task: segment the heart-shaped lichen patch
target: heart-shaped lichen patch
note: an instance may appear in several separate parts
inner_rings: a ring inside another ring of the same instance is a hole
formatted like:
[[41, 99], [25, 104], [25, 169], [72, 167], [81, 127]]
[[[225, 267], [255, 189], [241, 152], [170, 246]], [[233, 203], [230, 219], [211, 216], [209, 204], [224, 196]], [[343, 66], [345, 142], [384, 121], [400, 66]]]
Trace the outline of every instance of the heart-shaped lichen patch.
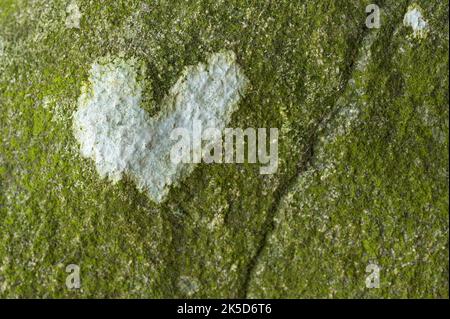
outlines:
[[132, 178], [140, 190], [146, 191], [155, 202], [163, 202], [169, 191], [169, 187], [192, 172], [194, 164], [176, 163], [170, 160], [170, 150], [176, 142], [170, 139], [171, 131], [176, 128], [192, 129], [192, 123], [196, 122], [223, 130], [229, 122], [232, 114], [235, 110], [248, 81], [238, 65], [233, 52], [224, 52], [211, 55], [205, 64], [201, 63], [196, 66], [187, 67], [179, 79], [163, 100], [160, 114], [152, 118], [140, 107], [142, 90], [138, 80], [135, 61], [116, 60], [106, 64], [94, 63], [90, 71], [89, 81], [82, 89], [82, 93], [78, 101], [78, 108], [73, 117], [74, 127], [74, 135], [80, 144], [82, 156], [94, 160], [99, 175], [115, 182], [119, 181], [125, 173]]

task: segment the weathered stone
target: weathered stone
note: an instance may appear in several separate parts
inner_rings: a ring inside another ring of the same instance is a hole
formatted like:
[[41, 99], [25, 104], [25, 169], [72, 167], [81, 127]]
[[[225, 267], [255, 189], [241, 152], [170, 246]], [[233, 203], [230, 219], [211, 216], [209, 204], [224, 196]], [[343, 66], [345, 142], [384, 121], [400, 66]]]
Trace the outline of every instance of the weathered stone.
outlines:
[[[367, 1], [304, 0], [244, 3], [225, 1], [157, 1], [135, 0], [99, 1], [77, 0], [79, 24], [66, 26], [70, 0], [1, 1], [0, 11], [0, 297], [308, 297], [448, 297], [448, 3], [441, 1], [381, 1], [381, 28], [368, 29], [365, 25]], [[249, 82], [247, 93], [230, 119], [230, 127], [279, 127], [279, 168], [275, 175], [259, 175], [259, 164], [199, 164], [191, 174], [170, 190], [164, 203], [158, 204], [136, 189], [134, 181], [128, 176], [114, 184], [100, 178], [91, 160], [83, 158], [71, 128], [83, 85], [89, 80], [90, 67], [101, 57], [109, 56], [122, 61], [139, 61], [136, 71], [141, 110], [153, 118], [165, 110], [163, 100], [186, 66], [205, 62], [212, 53], [231, 50]], [[418, 8], [427, 30], [416, 34], [412, 25], [403, 21], [411, 8]], [[81, 289], [69, 290], [66, 285], [67, 265], [79, 265]], [[380, 290], [365, 287], [368, 264], [380, 265]]]

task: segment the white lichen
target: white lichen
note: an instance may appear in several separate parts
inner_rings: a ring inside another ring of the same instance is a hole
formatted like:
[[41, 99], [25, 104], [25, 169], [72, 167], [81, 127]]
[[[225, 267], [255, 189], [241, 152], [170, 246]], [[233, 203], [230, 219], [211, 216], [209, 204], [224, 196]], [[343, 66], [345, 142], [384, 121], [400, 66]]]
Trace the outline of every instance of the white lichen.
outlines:
[[172, 129], [180, 127], [192, 130], [193, 121], [199, 121], [205, 126], [215, 127], [222, 131], [230, 120], [247, 82], [246, 78], [236, 63], [234, 54], [230, 52], [213, 54], [205, 64], [188, 67], [164, 99], [160, 114], [151, 119], [140, 106], [142, 89], [137, 80], [136, 61], [116, 60], [106, 64], [94, 63], [90, 71], [89, 84], [83, 88], [78, 104], [78, 109], [74, 114], [74, 134], [81, 146], [81, 156], [93, 159], [100, 176], [107, 177], [113, 182], [117, 182], [126, 174], [134, 180], [140, 190], [145, 190], [154, 201], [161, 202], [168, 195], [169, 187], [190, 173], [194, 169], [194, 164], [175, 163], [170, 160], [170, 150], [176, 142], [170, 139]]
[[408, 10], [404, 17], [403, 24], [408, 27], [411, 27], [413, 30], [413, 37], [417, 38], [421, 38], [425, 36], [428, 29], [428, 24], [423, 17], [419, 7], [417, 6], [411, 6]]
[[179, 290], [185, 295], [189, 297], [192, 297], [199, 290], [199, 286], [200, 286], [197, 279], [189, 276], [181, 276], [178, 281], [177, 285]]
[[69, 4], [66, 9], [66, 15], [67, 13], [65, 24], [67, 28], [80, 28], [80, 22], [82, 15], [78, 6], [78, 5], [75, 0], [72, 0]]

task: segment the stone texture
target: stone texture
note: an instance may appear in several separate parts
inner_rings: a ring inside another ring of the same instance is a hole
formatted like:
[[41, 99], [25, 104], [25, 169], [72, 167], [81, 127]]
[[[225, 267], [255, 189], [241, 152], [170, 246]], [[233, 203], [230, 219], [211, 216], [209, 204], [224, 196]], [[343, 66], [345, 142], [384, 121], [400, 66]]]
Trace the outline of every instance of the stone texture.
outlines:
[[[448, 3], [441, 1], [381, 1], [381, 29], [367, 29], [365, 8], [371, 1], [279, 1], [248, 4], [220, 0], [208, 1], [76, 1], [82, 17], [78, 28], [66, 28], [68, 0], [6, 1], [0, 4], [0, 137], [0, 296], [4, 297], [196, 297], [384, 297], [448, 297]], [[171, 190], [165, 202], [158, 205], [137, 190], [133, 181], [126, 177], [114, 185], [100, 178], [91, 162], [81, 157], [78, 144], [72, 133], [72, 116], [92, 64], [100, 57], [111, 56], [145, 63], [139, 79], [142, 91], [140, 107], [152, 117], [161, 112], [163, 98], [176, 82], [185, 66], [205, 61], [213, 52], [232, 50], [249, 81], [248, 92], [229, 122], [231, 127], [279, 127], [279, 168], [277, 174], [260, 176], [258, 164], [198, 165], [191, 175]], [[426, 36], [415, 38], [413, 29], [402, 23], [411, 5], [416, 5], [427, 24]], [[381, 266], [381, 289], [365, 289], [365, 269], [369, 262]], [[67, 264], [80, 265], [81, 290], [68, 290], [65, 285]]]

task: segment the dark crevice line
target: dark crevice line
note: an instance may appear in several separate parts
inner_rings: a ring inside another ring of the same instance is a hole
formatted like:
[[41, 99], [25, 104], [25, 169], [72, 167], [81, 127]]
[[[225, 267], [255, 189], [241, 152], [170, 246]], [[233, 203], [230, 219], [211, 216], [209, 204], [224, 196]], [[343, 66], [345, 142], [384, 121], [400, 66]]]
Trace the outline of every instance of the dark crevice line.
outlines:
[[[239, 294], [240, 298], [248, 298], [248, 291], [250, 282], [259, 259], [265, 249], [269, 236], [275, 228], [275, 222], [274, 218], [285, 195], [294, 186], [300, 175], [307, 171], [314, 156], [315, 146], [317, 143], [319, 134], [318, 130], [322, 125], [327, 116], [323, 115], [319, 120], [312, 130], [313, 131], [310, 135], [309, 141], [305, 149], [299, 157], [303, 159], [298, 164], [294, 174], [283, 184], [275, 191], [274, 200], [268, 211], [263, 227], [265, 231], [259, 244], [256, 253], [250, 260], [247, 269], [243, 285]], [[342, 81], [339, 87], [340, 87], [334, 95], [338, 96], [344, 92], [348, 84], [341, 85]], [[347, 69], [353, 70], [355, 62], [352, 60]], [[348, 74], [344, 77], [347, 83], [348, 81]], [[352, 72], [346, 72], [350, 74]]]
[[[240, 298], [248, 298], [249, 286], [260, 257], [266, 248], [269, 236], [275, 230], [275, 216], [284, 197], [295, 185], [299, 177], [311, 166], [315, 151], [315, 147], [321, 134], [325, 128], [325, 123], [333, 120], [339, 112], [341, 108], [336, 106], [341, 95], [346, 91], [349, 82], [356, 67], [360, 52], [360, 48], [368, 34], [371, 30], [364, 25], [360, 32], [358, 39], [351, 48], [350, 57], [350, 62], [346, 68], [336, 92], [331, 97], [333, 100], [333, 106], [331, 111], [324, 114], [315, 125], [310, 135], [309, 142], [301, 156], [302, 159], [297, 166], [296, 172], [283, 184], [275, 191], [274, 200], [268, 211], [263, 227], [265, 230], [259, 243], [255, 254], [250, 260], [247, 267], [243, 284], [238, 294]], [[405, 1], [405, 11], [409, 1]], [[394, 32], [395, 28], [392, 28], [391, 32]]]

